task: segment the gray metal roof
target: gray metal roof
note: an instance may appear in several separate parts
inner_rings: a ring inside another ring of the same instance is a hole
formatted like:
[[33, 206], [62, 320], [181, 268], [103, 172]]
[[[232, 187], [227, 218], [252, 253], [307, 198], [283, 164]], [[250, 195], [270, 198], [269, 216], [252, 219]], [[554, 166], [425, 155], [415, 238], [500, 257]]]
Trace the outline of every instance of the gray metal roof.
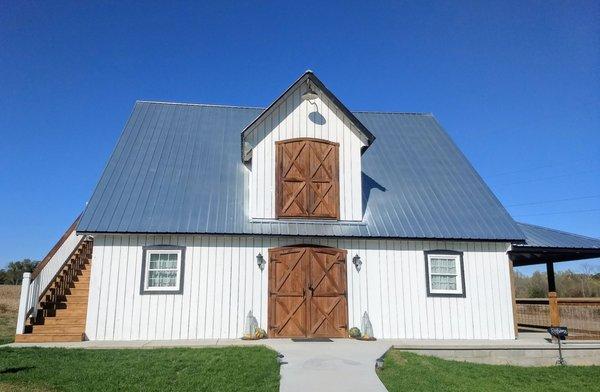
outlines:
[[518, 225], [525, 236], [526, 240], [524, 244], [515, 244], [515, 247], [528, 247], [551, 248], [595, 249], [600, 249], [600, 239], [593, 238], [557, 230], [529, 224], [522, 223], [518, 223]]
[[248, 171], [240, 160], [240, 132], [261, 113], [263, 109], [238, 107], [137, 102], [121, 136], [78, 226], [80, 232], [265, 234], [282, 235], [505, 240], [520, 240], [524, 238], [517, 225], [432, 115], [424, 114], [353, 112], [356, 116], [378, 139], [362, 157], [364, 221], [359, 223], [344, 222], [286, 221], [251, 221], [247, 214]]

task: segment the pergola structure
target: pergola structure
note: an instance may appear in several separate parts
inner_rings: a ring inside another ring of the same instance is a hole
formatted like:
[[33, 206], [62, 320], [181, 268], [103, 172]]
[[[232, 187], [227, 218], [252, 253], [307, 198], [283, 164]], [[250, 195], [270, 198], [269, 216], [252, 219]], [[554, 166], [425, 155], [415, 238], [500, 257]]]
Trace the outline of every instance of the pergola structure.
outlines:
[[600, 258], [600, 239], [593, 238], [523, 223], [518, 223], [526, 239], [524, 243], [514, 244], [508, 253], [513, 267], [541, 264], [546, 264], [548, 284], [548, 301], [550, 312], [550, 326], [560, 326], [560, 319], [556, 289], [554, 269], [554, 263], [595, 258]]

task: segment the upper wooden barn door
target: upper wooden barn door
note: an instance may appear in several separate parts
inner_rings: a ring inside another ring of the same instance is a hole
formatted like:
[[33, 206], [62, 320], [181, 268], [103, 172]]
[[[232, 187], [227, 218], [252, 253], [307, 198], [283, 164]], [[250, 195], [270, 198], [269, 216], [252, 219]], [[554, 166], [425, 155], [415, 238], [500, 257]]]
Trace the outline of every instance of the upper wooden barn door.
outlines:
[[276, 213], [278, 217], [339, 219], [339, 144], [324, 140], [303, 138], [305, 139], [293, 139], [276, 142]]
[[268, 332], [270, 337], [347, 337], [347, 302], [346, 251], [327, 247], [284, 247], [270, 250], [269, 277], [269, 321]]

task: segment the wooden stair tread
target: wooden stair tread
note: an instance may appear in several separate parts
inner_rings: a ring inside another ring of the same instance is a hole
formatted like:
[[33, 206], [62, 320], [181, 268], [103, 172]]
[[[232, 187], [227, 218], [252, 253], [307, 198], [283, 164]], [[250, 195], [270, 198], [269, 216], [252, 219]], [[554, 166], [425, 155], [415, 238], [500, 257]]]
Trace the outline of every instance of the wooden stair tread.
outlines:
[[49, 342], [65, 342], [82, 341], [84, 337], [89, 293], [89, 287], [91, 272], [92, 240], [85, 240], [66, 262], [58, 273], [52, 285], [48, 290], [40, 304], [41, 310], [26, 328], [27, 333], [15, 335], [15, 342], [30, 342], [34, 343]]
[[87, 301], [78, 302], [76, 301], [72, 301], [70, 302], [59, 302], [45, 303], [43, 307], [44, 309], [53, 310], [64, 310], [69, 309], [73, 310], [82, 308], [86, 308], [87, 310]]
[[51, 300], [51, 296], [47, 296], [47, 299], [46, 299], [48, 303], [58, 303], [69, 302], [69, 301], [73, 302], [77, 302], [83, 300], [87, 301], [89, 295], [88, 293], [82, 294], [84, 293], [79, 293], [75, 294], [69, 294], [57, 296], [56, 300], [54, 301]]
[[67, 313], [66, 309], [58, 309], [55, 313], [55, 315], [50, 316], [46, 317], [46, 319], [50, 318], [59, 317], [57, 318], [68, 317], [86, 317], [87, 315], [87, 308], [79, 308], [77, 309], [70, 309]]
[[85, 330], [85, 325], [36, 325], [33, 330], [32, 335], [37, 335], [60, 334], [75, 334], [77, 333], [81, 335]]
[[56, 342], [74, 342], [83, 340], [83, 333], [66, 334], [62, 333], [44, 334], [36, 334], [32, 333], [30, 334], [19, 334], [15, 336], [15, 343], [33, 343]]
[[87, 308], [87, 302], [85, 303], [78, 303], [70, 302], [72, 303], [60, 302], [62, 303], [49, 304], [47, 309], [49, 310], [53, 310], [60, 313], [65, 314], [72, 311], [86, 310]]
[[85, 304], [87, 307], [88, 300], [88, 296], [84, 296], [78, 297], [68, 296], [65, 302], [66, 302], [67, 306], [70, 304]]
[[89, 289], [85, 289], [84, 289], [79, 288], [70, 290], [71, 292], [64, 295], [84, 296], [88, 296], [89, 294]]
[[46, 326], [53, 325], [80, 325], [85, 326], [86, 320], [85, 315], [80, 317], [47, 317], [44, 322], [44, 324], [37, 324], [34, 326], [42, 325]]
[[35, 324], [35, 326], [56, 325], [76, 325], [80, 324], [83, 325], [86, 321], [86, 317], [83, 315], [73, 316], [62, 316], [58, 316], [48, 317], [45, 318], [44, 322], [39, 324]]

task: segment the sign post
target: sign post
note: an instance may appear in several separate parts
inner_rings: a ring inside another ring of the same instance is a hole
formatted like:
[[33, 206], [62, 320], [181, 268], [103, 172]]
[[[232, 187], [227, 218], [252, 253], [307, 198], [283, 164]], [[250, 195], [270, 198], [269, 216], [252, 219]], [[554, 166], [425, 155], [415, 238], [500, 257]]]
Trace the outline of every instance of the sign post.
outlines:
[[562, 355], [562, 352], [561, 341], [565, 339], [568, 335], [568, 331], [567, 327], [552, 327], [548, 328], [548, 333], [553, 337], [557, 338], [558, 344], [559, 357], [556, 363], [556, 365], [566, 365], [566, 362]]

